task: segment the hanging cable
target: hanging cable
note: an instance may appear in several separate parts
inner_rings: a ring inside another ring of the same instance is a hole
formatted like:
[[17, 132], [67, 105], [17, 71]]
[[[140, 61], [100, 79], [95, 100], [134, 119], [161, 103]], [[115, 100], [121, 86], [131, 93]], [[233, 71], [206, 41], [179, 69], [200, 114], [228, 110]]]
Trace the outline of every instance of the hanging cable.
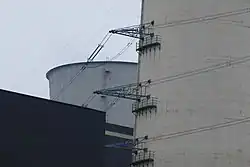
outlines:
[[220, 19], [220, 20], [217, 21], [219, 22], [215, 22], [215, 23], [227, 25], [238, 26], [236, 27], [248, 28], [249, 30], [250, 26], [248, 25], [244, 25], [243, 21], [239, 21], [227, 20]]
[[91, 94], [93, 95], [90, 95], [87, 99], [82, 105], [82, 107], [88, 107], [89, 104], [91, 104], [89, 103], [93, 101], [96, 96], [96, 94]]
[[[149, 82], [150, 81], [149, 86], [154, 86], [160, 84], [162, 84], [168, 82], [193, 76], [200, 74], [201, 74], [213, 71], [224, 68], [229, 67], [233, 65], [245, 63], [249, 61], [250, 61], [250, 55], [244, 57], [238, 58], [221, 63], [210, 66], [203, 68], [193, 70], [178, 74], [161, 78], [153, 80], [144, 81], [140, 82], [139, 84], [145, 84]], [[133, 83], [129, 84], [116, 87], [115, 88], [123, 87], [127, 86], [128, 87], [132, 86], [137, 85], [137, 83]]]
[[126, 46], [117, 54], [115, 56], [111, 57], [110, 61], [111, 59], [111, 61], [116, 59], [126, 52], [132, 45], [136, 40], [134, 37], [131, 41], [130, 39], [130, 43], [129, 41]]
[[221, 13], [213, 14], [195, 18], [191, 18], [187, 19], [170, 21], [162, 24], [155, 24], [154, 21], [149, 22], [151, 23], [146, 23], [138, 25], [131, 26], [112, 30], [109, 31], [110, 33], [115, 34], [132, 37], [132, 38], [136, 38], [141, 39], [145, 37], [146, 36], [150, 36], [154, 34], [149, 31], [150, 30], [156, 28], [165, 28], [178, 26], [183, 25], [192, 24], [197, 23], [210, 21], [215, 20], [221, 18], [225, 18], [227, 17], [240, 15], [245, 14], [250, 12], [250, 8], [245, 8], [237, 10]]
[[108, 33], [107, 33], [105, 37], [103, 39], [100, 44], [99, 43], [96, 49], [95, 49], [87, 60], [87, 62], [90, 62], [94, 60], [94, 59], [102, 49], [106, 43], [107, 43], [110, 38], [111, 38], [112, 34]]
[[[112, 61], [118, 58], [126, 52], [132, 45], [136, 40], [134, 37], [131, 41], [130, 39], [130, 42], [127, 43], [126, 46], [121, 49], [115, 56], [111, 57], [112, 58], [108, 61]], [[102, 63], [97, 65], [98, 66], [88, 67], [91, 68], [96, 68], [102, 66], [103, 66], [109, 62], [107, 61], [106, 61]]]
[[[250, 117], [246, 117], [246, 118], [239, 119], [222, 123], [216, 124], [210, 126], [206, 126], [198, 128], [196, 128], [179, 132], [171, 133], [163, 135], [160, 135], [155, 137], [151, 137], [141, 142], [142, 143], [146, 143], [158, 141], [162, 140], [166, 140], [178, 137], [190, 135], [203, 132], [219, 129], [223, 128], [230, 127], [241, 124], [250, 122]], [[114, 145], [115, 144], [111, 145], [113, 147]], [[121, 143], [119, 144], [123, 144], [125, 143]]]
[[[125, 47], [124, 47], [114, 56], [110, 59], [111, 61], [116, 59], [125, 53], [132, 45], [136, 40], [137, 39], [131, 39], [133, 40], [129, 40], [131, 41], [127, 43]], [[87, 99], [82, 105], [83, 107], [87, 107], [91, 101], [93, 101], [96, 96], [96, 94], [91, 94], [93, 95], [90, 95]], [[106, 109], [104, 110], [108, 110], [111, 109], [113, 105], [114, 105], [116, 104], [112, 104], [118, 102], [120, 100], [114, 100], [113, 103]], [[108, 62], [107, 61], [105, 62], [93, 67], [87, 67], [90, 68], [96, 68], [104, 65]]]
[[165, 140], [177, 137], [189, 135], [202, 132], [209, 131], [222, 128], [229, 127], [240, 124], [250, 122], [250, 117], [246, 117], [246, 118], [239, 119], [222, 123], [217, 124], [209, 126], [199, 127], [201, 128], [196, 128], [180, 132], [171, 133], [154, 137], [148, 138], [148, 141], [147, 139], [146, 143], [151, 142], [162, 140]]
[[110, 38], [111, 38], [112, 34], [108, 33], [107, 33], [101, 41], [96, 48], [92, 53], [87, 60], [86, 64], [85, 62], [84, 64], [76, 74], [70, 79], [68, 83], [61, 88], [56, 96], [51, 98], [53, 100], [57, 100], [62, 93], [71, 85], [74, 81], [87, 67], [88, 63], [93, 61], [96, 56], [98, 55]]
[[247, 56], [228, 61], [221, 63], [210, 66], [203, 68], [193, 70], [178, 74], [171, 76], [160, 78], [161, 79], [152, 80], [150, 85], [152, 86], [164, 83], [166, 82], [175, 81], [175, 80], [184, 78], [196, 75], [209, 72], [220, 69], [232, 66], [232, 65], [241, 64], [250, 61], [250, 55], [248, 56]]
[[[193, 70], [182, 73], [176, 74], [177, 75], [168, 76], [161, 78], [153, 80], [148, 79], [150, 80], [140, 82], [139, 84], [147, 84], [147, 82], [149, 86], [154, 86], [160, 84], [162, 84], [168, 82], [193, 76], [213, 71], [224, 68], [229, 67], [233, 65], [245, 63], [249, 61], [250, 61], [250, 55], [242, 57], [238, 58], [237, 58], [220, 63], [216, 64], [206, 67]], [[131, 84], [123, 85], [111, 88], [109, 89], [117, 89], [121, 87], [132, 87], [137, 85], [139, 83], [129, 83]]]
[[158, 24], [153, 27], [160, 28], [164, 28], [177, 26], [182, 25], [196, 23], [208, 21], [215, 20], [220, 18], [224, 18], [232, 16], [245, 14], [250, 12], [250, 8], [245, 8], [241, 9], [228, 12], [214, 14], [201, 17], [194, 18], [181, 20], [171, 21], [164, 24]]

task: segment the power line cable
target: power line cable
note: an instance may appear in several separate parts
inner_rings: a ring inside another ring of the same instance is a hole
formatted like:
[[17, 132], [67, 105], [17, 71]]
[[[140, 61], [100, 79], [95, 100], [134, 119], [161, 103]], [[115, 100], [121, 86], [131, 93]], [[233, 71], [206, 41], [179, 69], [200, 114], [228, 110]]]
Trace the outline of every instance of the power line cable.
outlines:
[[85, 62], [84, 64], [76, 74], [71, 78], [69, 82], [60, 89], [58, 94], [54, 97], [53, 96], [52, 100], [57, 100], [62, 93], [71, 85], [74, 81], [87, 67], [88, 63], [93, 61], [96, 56], [98, 55], [110, 38], [111, 38], [112, 34], [108, 33], [107, 33], [101, 41], [96, 48], [92, 53], [87, 60], [86, 64]]
[[[214, 130], [223, 128], [230, 127], [241, 124], [250, 122], [250, 117], [246, 117], [246, 118], [239, 119], [222, 123], [216, 124], [210, 126], [206, 126], [198, 128], [196, 128], [184, 131], [172, 133], [167, 134], [154, 137], [149, 138], [142, 141], [139, 143], [146, 143], [158, 141], [162, 140], [166, 140], [178, 137], [190, 135], [197, 133], [199, 133]], [[127, 142], [124, 142], [107, 145], [107, 147], [122, 148], [123, 148], [123, 146], [131, 145], [135, 144], [131, 141]], [[133, 148], [129, 148], [127, 149], [131, 149]]]
[[[171, 76], [165, 77], [155, 80], [151, 81], [148, 86], [154, 86], [160, 84], [162, 84], [166, 82], [175, 81], [175, 80], [184, 78], [194, 76], [200, 74], [205, 73], [219, 69], [242, 63], [244, 63], [248, 61], [250, 61], [250, 56], [246, 56], [240, 58], [228, 61], [210, 66], [204, 68], [198, 69], [193, 70], [189, 71], [179, 74]], [[116, 97], [116, 98], [110, 105], [106, 110], [110, 110], [116, 103], [120, 97]], [[124, 85], [116, 87], [114, 88], [119, 89], [119, 87], [123, 87], [127, 86], [128, 87], [133, 86], [131, 87], [138, 85], [138, 84], [139, 83], [131, 83], [133, 84]], [[143, 81], [145, 82], [140, 82], [139, 84], [145, 84], [144, 83], [148, 84], [148, 81]], [[110, 89], [112, 89], [111, 87]]]
[[[137, 40], [133, 38], [133, 39], [128, 42], [125, 47], [124, 47], [114, 56], [110, 59], [111, 61], [116, 59], [126, 52], [132, 45], [132, 44]], [[93, 95], [90, 95], [87, 99], [82, 105], [83, 107], [87, 107], [91, 101], [93, 101], [96, 96], [96, 94], [91, 94]], [[105, 62], [93, 67], [87, 67], [90, 68], [95, 68], [100, 67], [105, 65], [108, 61]], [[113, 103], [118, 103], [117, 102], [120, 100], [114, 100], [113, 102], [111, 105], [110, 103], [111, 106], [104, 110], [110, 110], [108, 109], [112, 108], [113, 105], [116, 105], [114, 104]]]
[[[171, 133], [163, 135], [160, 135], [155, 137], [151, 137], [145, 140], [146, 141], [141, 141], [141, 143], [146, 143], [158, 141], [162, 140], [166, 140], [178, 137], [190, 135], [203, 132], [219, 129], [223, 128], [230, 127], [241, 124], [245, 123], [250, 122], [250, 117], [245, 117], [247, 118], [238, 119], [222, 123], [212, 125], [208, 126], [205, 126], [198, 128], [191, 129], [179, 132]], [[123, 145], [127, 143], [118, 143], [119, 145]], [[113, 144], [109, 146], [112, 147], [115, 145]]]
[[171, 76], [169, 76], [158, 79], [151, 81], [151, 83], [150, 85], [152, 86], [167, 82], [174, 81], [178, 79], [180, 79], [196, 75], [200, 74], [205, 73], [219, 69], [226, 68], [224, 67], [229, 67], [233, 65], [244, 63], [250, 61], [250, 55], [244, 57], [238, 58], [221, 63], [210, 66], [203, 68], [193, 70], [178, 74]]
[[[176, 26], [190, 24], [203, 22], [215, 20], [221, 18], [225, 18], [227, 17], [240, 15], [245, 14], [250, 12], [250, 8], [244, 8], [236, 10], [227, 12], [212, 14], [200, 17], [186, 19], [170, 21], [165, 23], [155, 24], [154, 21], [149, 22], [138, 25], [135, 25], [121, 28], [113, 30], [110, 30], [109, 32], [114, 34], [118, 34], [131, 37], [138, 38], [138, 33], [143, 32], [146, 30], [148, 30], [156, 28], [163, 28], [174, 27]], [[151, 33], [146, 33], [143, 35], [151, 35]]]
[[111, 57], [111, 59], [100, 64], [96, 66], [90, 67], [87, 68], [96, 68], [102, 66], [103, 66], [109, 62], [107, 61], [112, 61], [116, 59], [125, 53], [132, 45], [136, 40], [134, 37], [131, 41], [130, 39], [130, 43], [129, 41], [125, 46], [125, 47], [122, 48], [115, 56]]
[[228, 12], [220, 13], [209, 15], [204, 16], [195, 18], [187, 19], [172, 21], [162, 24], [158, 24], [153, 27], [160, 28], [164, 28], [177, 26], [182, 25], [196, 23], [208, 21], [215, 20], [221, 18], [229, 17], [232, 16], [245, 14], [250, 12], [250, 8], [245, 8], [241, 9]]
[[[250, 55], [249, 55], [247, 56], [246, 56], [229, 60], [228, 61], [216, 64], [202, 68], [196, 69], [182, 73], [177, 74], [160, 78], [154, 80], [149, 80], [140, 82], [139, 84], [142, 84], [149, 83], [149, 86], [153, 86], [167, 82], [174, 81], [176, 80], [185, 78], [209, 72], [224, 68], [229, 67], [233, 65], [240, 64], [250, 61]], [[113, 87], [117, 89], [122, 88], [126, 86], [128, 87], [132, 87], [138, 85], [138, 83], [130, 83], [130, 84], [118, 86], [119, 87]], [[110, 88], [111, 90], [114, 88]], [[150, 81], [150, 83], [148, 82]]]
[[239, 119], [235, 120], [226, 122], [225, 123], [221, 123], [209, 126], [206, 126], [198, 128], [188, 130], [180, 132], [171, 133], [154, 137], [149, 138], [146, 142], [152, 142], [160, 140], [165, 140], [177, 137], [189, 135], [202, 132], [209, 131], [222, 128], [228, 127], [244, 123], [250, 122], [250, 117], [245, 117], [247, 118]]
[[216, 23], [227, 25], [231, 25], [244, 28], [250, 28], [250, 26], [248, 25], [244, 25], [243, 22], [239, 21], [240, 22], [229, 20], [217, 20], [220, 21]]
[[88, 97], [86, 101], [82, 104], [82, 107], [88, 107], [89, 104], [91, 104], [89, 103], [93, 101], [96, 96], [96, 94], [92, 94], [92, 95]]
[[111, 38], [112, 34], [108, 33], [106, 35], [102, 40], [100, 44], [99, 43], [96, 49], [95, 49], [87, 60], [87, 62], [93, 61], [96, 56], [97, 56], [104, 46], [109, 40]]
[[136, 40], [134, 37], [131, 41], [130, 39], [130, 43], [129, 41], [126, 46], [116, 55], [114, 56], [110, 59], [111, 61], [116, 59], [126, 52], [132, 45]]

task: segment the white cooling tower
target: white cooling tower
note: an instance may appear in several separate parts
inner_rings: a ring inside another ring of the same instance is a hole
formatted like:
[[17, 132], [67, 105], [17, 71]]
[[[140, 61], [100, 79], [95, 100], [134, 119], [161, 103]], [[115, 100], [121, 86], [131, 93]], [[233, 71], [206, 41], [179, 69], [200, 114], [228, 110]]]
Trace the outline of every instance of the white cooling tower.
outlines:
[[[133, 128], [134, 126], [134, 117], [131, 111], [131, 101], [122, 99], [116, 100], [112, 97], [104, 96], [94, 96], [93, 92], [97, 90], [111, 87], [124, 84], [132, 83], [136, 82], [136, 78], [137, 64], [130, 62], [117, 62], [113, 61], [103, 62], [100, 61], [88, 63], [87, 68], [81, 72], [78, 71], [87, 64], [85, 63], [76, 63], [59, 66], [50, 70], [46, 75], [49, 82], [50, 94], [50, 98], [53, 100], [76, 105], [81, 106], [83, 105], [97, 110], [106, 111], [106, 121], [113, 124], [125, 126]], [[116, 102], [114, 106], [112, 102]]]

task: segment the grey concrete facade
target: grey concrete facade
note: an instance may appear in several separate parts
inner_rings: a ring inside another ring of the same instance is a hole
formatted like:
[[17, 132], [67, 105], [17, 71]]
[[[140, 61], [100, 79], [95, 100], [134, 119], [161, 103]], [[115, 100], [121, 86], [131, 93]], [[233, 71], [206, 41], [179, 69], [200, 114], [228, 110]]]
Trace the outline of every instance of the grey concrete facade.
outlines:
[[106, 115], [106, 121], [110, 123], [133, 128], [134, 122], [134, 117], [131, 111], [131, 106], [132, 102], [128, 100], [120, 99], [114, 106], [110, 107], [111, 103], [115, 100], [115, 98], [106, 96], [96, 96], [94, 99], [90, 100], [94, 91], [99, 89], [108, 88], [119, 85], [127, 84], [136, 82], [136, 78], [137, 64], [130, 62], [93, 62], [88, 64], [88, 68], [81, 72], [77, 78], [64, 91], [60, 93], [60, 92], [79, 71], [81, 67], [82, 67], [86, 64], [82, 63], [77, 63], [60, 66], [53, 69], [49, 71], [46, 75], [49, 81], [50, 94], [50, 98], [62, 102], [72, 104], [80, 106], [87, 103], [88, 105], [87, 107], [103, 111], [107, 110]]
[[[149, 87], [147, 92], [159, 99], [156, 111], [151, 112], [138, 116], [137, 121], [136, 134], [138, 138], [146, 135], [150, 138], [158, 137], [160, 140], [152, 140], [145, 143], [145, 147], [152, 151], [155, 151], [154, 163], [149, 165], [156, 167], [229, 167], [249, 166], [250, 158], [250, 148], [249, 123], [246, 123], [200, 133], [190, 134], [169, 139], [165, 139], [160, 137], [170, 133], [181, 132], [195, 128], [213, 125], [230, 121], [249, 117], [250, 97], [250, 75], [249, 62], [245, 62], [237, 65], [229, 65], [224, 68], [187, 77]], [[250, 33], [249, 29], [243, 26], [250, 25], [249, 13], [206, 22], [190, 24], [180, 25], [173, 27], [154, 27], [153, 32], [161, 37], [161, 47], [153, 48], [144, 51], [140, 59], [140, 81], [151, 79], [153, 81], [162, 77], [171, 76], [229, 61], [249, 55], [250, 51]], [[149, 0], [144, 0], [143, 9], [143, 24], [155, 20], [155, 25], [164, 24], [170, 21], [187, 19], [225, 12], [229, 12], [248, 7], [250, 7], [250, 1], [241, 0]]]

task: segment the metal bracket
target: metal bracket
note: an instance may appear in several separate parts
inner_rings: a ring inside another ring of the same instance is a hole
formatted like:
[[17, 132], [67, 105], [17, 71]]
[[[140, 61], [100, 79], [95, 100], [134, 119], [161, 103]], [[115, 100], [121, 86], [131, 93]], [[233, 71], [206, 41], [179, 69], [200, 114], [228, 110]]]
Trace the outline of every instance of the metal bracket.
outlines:
[[124, 85], [111, 88], [103, 89], [95, 91], [94, 94], [97, 94], [111, 96], [120, 98], [124, 98], [127, 99], [140, 101], [143, 98], [150, 98], [150, 95], [144, 94], [146, 95], [139, 94], [139, 89], [147, 87], [151, 82], [151, 80], [147, 80], [149, 81], [142, 82], [138, 84], [137, 83], [133, 83], [128, 85]]
[[154, 33], [150, 33], [148, 32], [148, 28], [151, 28], [149, 27], [154, 26], [154, 21], [152, 21], [152, 22], [141, 25], [138, 25], [126, 27], [112, 30], [109, 31], [109, 33], [121, 35], [130, 37], [135, 38], [142, 39], [146, 36], [154, 36]]

